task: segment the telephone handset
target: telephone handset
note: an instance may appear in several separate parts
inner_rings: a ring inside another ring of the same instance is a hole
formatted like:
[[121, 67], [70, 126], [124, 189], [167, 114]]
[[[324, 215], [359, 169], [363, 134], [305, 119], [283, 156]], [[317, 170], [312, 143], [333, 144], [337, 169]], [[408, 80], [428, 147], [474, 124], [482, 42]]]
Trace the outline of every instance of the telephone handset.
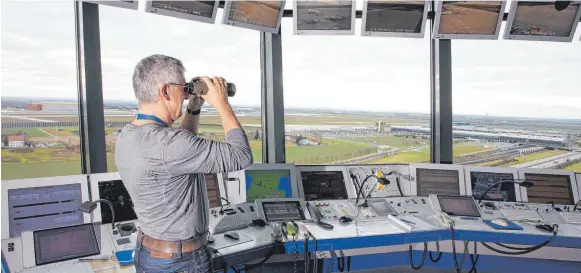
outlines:
[[443, 212], [436, 212], [434, 216], [434, 219], [443, 226], [445, 227], [449, 227], [451, 225], [449, 224], [454, 224], [454, 220], [450, 218], [450, 217], [447, 213]]
[[281, 225], [281, 229], [283, 233], [287, 238], [291, 238], [296, 236], [297, 235], [299, 231], [299, 227], [297, 223], [293, 221], [288, 221], [290, 222], [282, 222]]

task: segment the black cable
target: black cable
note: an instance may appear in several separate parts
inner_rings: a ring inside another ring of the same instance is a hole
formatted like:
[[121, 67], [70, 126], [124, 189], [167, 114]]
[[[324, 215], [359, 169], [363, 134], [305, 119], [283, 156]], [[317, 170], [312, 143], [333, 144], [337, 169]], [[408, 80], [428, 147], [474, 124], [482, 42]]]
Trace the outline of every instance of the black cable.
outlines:
[[358, 192], [355, 204], [358, 204], [359, 199], [360, 195], [363, 196], [364, 199], [366, 199], [365, 196], [362, 191], [365, 184], [368, 180], [368, 179], [372, 177], [376, 177], [377, 179], [377, 176], [372, 174], [373, 175], [368, 175], [363, 181], [359, 189], [359, 194]]
[[351, 266], [351, 256], [348, 256], [347, 259], [347, 272], [350, 272]]
[[437, 258], [434, 259], [432, 255], [432, 253], [430, 250], [429, 255], [430, 260], [434, 263], [436, 263], [441, 259], [442, 253], [443, 252], [440, 252], [439, 242], [437, 240], [436, 242], [436, 250], [438, 253], [438, 254]]
[[[317, 256], [318, 248], [318, 240], [313, 236], [314, 243], [313, 260], [313, 271], [311, 272], [317, 272], [318, 270], [318, 260]], [[329, 262], [331, 262], [330, 260]]]
[[344, 272], [344, 257], [338, 257], [337, 260], [338, 264], [338, 268], [339, 272]]
[[422, 259], [420, 264], [416, 266], [413, 262], [413, 248], [411, 243], [409, 246], [409, 259], [410, 267], [415, 270], [418, 270], [422, 268], [425, 262], [427, 251], [428, 253], [427, 246], [427, 242], [424, 242], [424, 250], [422, 255]]
[[581, 200], [579, 200], [575, 205], [573, 208], [573, 212], [575, 212], [577, 208], [581, 203]]
[[[530, 253], [535, 251], [549, 244], [556, 235], [558, 231], [558, 225], [554, 224], [556, 225], [553, 225], [553, 230], [552, 234], [547, 240], [542, 243], [535, 246], [523, 248], [517, 247], [505, 247], [509, 249], [515, 250], [519, 250], [520, 251], [513, 252], [502, 250], [497, 249], [483, 242], [481, 242], [481, 244], [490, 250], [501, 254], [510, 255], [522, 255]], [[500, 246], [504, 246], [503, 244], [499, 244]]]
[[509, 246], [502, 243], [496, 243], [496, 245], [509, 249], [514, 250], [527, 250], [531, 248], [532, 247], [519, 247]]
[[472, 254], [470, 254], [470, 258], [472, 265], [472, 266], [469, 272], [467, 273], [478, 273], [476, 266], [478, 262], [480, 256], [477, 253], [477, 242], [473, 242], [474, 244], [474, 253]]
[[246, 264], [244, 267], [244, 271], [248, 271], [262, 265], [273, 256], [276, 251], [276, 244], [273, 244], [272, 248], [271, 249], [262, 260], [256, 263], [252, 264]]
[[309, 264], [310, 260], [309, 257], [308, 244], [309, 238], [308, 234], [305, 234], [304, 251], [304, 272], [307, 273], [308, 273], [309, 269]]
[[234, 271], [236, 273], [240, 273], [240, 270], [239, 270], [234, 266], [229, 267], [233, 270], [231, 271]]
[[458, 264], [456, 252], [455, 241], [455, 231], [453, 227], [453, 225], [451, 222], [450, 226], [452, 242], [453, 258], [455, 269], [457, 273], [460, 273], [463, 267], [468, 251], [468, 244], [466, 241], [464, 244], [464, 250], [460, 264]]
[[396, 183], [398, 190], [400, 194], [400, 197], [404, 197], [404, 195], [400, 185], [399, 172], [395, 171], [396, 179]]

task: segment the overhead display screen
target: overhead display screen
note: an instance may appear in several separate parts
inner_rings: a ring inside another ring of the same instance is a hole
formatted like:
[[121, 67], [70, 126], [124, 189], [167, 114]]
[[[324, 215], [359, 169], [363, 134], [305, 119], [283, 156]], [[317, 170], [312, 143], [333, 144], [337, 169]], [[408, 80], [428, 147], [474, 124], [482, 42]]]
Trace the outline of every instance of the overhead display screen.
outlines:
[[355, 10], [354, 1], [339, 1], [322, 0], [318, 1], [294, 1], [295, 9], [294, 13], [295, 15], [295, 34], [354, 34]]
[[566, 175], [546, 174], [525, 173], [525, 180], [533, 182], [534, 186], [527, 189], [528, 201], [530, 203], [545, 203], [554, 202], [555, 204], [572, 205], [574, 204], [574, 199], [571, 185], [570, 176]]
[[438, 11], [435, 34], [437, 38], [480, 38], [484, 39], [488, 38], [493, 39], [497, 39], [503, 15], [505, 2], [501, 1], [443, 1]]
[[227, 16], [224, 16], [224, 24], [263, 31], [267, 32], [278, 33], [282, 16], [284, 9], [285, 1], [228, 1], [224, 10]]
[[427, 6], [426, 1], [392, 1], [377, 0], [365, 2], [363, 20], [364, 21], [362, 35], [367, 36], [399, 36], [397, 35], [386, 35], [391, 33], [410, 34], [400, 36], [413, 37], [423, 37], [425, 22], [426, 22]]
[[305, 201], [318, 200], [348, 199], [344, 176], [342, 171], [302, 171], [301, 175]]
[[[513, 181], [514, 179], [513, 174], [509, 173], [480, 172], [472, 171], [471, 170], [470, 175], [472, 191], [472, 196], [477, 200], [481, 198], [482, 194], [491, 186], [496, 183], [503, 181]], [[503, 183], [489, 190], [482, 200], [499, 201], [516, 202], [515, 184], [511, 183]]]
[[83, 223], [83, 213], [77, 210], [82, 203], [81, 184], [76, 182], [75, 184], [59, 185], [13, 189], [8, 189], [8, 199], [9, 233], [10, 237], [16, 237], [20, 236], [22, 231], [46, 229]]
[[[123, 184], [122, 180], [117, 180], [113, 181], [100, 181], [98, 185], [99, 187], [99, 196], [101, 199], [105, 199], [113, 203], [115, 211], [115, 221], [119, 222], [135, 220], [137, 219], [133, 206], [133, 203], [129, 194]], [[112, 215], [109, 206], [105, 204], [101, 204], [101, 216], [103, 224], [110, 223], [112, 222]]]
[[455, 195], [460, 195], [459, 182], [459, 174], [457, 170], [431, 169], [418, 168], [416, 171], [417, 181], [417, 196], [429, 196], [430, 194]]
[[217, 11], [218, 5], [218, 1], [185, 1], [152, 1], [147, 3], [146, 11], [153, 13], [186, 19], [190, 19], [204, 22], [213, 23]]
[[246, 202], [253, 202], [257, 199], [278, 198], [288, 198], [292, 197], [291, 179], [290, 170], [245, 170], [246, 190]]
[[557, 41], [572, 41], [575, 29], [579, 21], [580, 11], [580, 2], [564, 1], [539, 2], [531, 1], [518, 1], [511, 9], [510, 17], [507, 23], [509, 25], [507, 39], [528, 40]]

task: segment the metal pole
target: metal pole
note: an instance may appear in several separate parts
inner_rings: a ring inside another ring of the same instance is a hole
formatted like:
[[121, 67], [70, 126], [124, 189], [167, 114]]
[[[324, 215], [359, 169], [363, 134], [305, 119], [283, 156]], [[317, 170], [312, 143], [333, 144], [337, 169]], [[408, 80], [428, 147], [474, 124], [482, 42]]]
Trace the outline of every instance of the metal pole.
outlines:
[[84, 168], [83, 173], [87, 174], [107, 172], [106, 146], [104, 128], [104, 115], [100, 45], [99, 12], [97, 4], [75, 1], [77, 35], [76, 39], [77, 47], [77, 67], [79, 95], [79, 112], [80, 130], [79, 134], [81, 138], [83, 164]]
[[262, 91], [262, 104], [263, 138], [262, 142], [263, 150], [263, 163], [283, 163], [286, 161], [285, 154], [285, 138], [284, 115], [283, 86], [282, 57], [282, 45], [280, 32], [276, 34], [261, 32], [260, 36], [261, 43], [260, 48], [261, 69]]

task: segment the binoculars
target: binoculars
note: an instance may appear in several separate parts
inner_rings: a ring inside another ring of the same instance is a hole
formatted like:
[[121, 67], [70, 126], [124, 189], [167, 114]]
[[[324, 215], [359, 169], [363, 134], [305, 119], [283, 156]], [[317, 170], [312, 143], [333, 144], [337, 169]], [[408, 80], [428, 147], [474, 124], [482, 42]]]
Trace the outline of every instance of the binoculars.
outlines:
[[[187, 93], [190, 94], [194, 95], [198, 95], [198, 96], [207, 94], [207, 93], [209, 89], [205, 82], [204, 82], [198, 77], [194, 77], [190, 82], [186, 83], [185, 88]], [[235, 84], [231, 83], [227, 83], [227, 92], [229, 97], [233, 97], [234, 96], [236, 92], [236, 88]]]

